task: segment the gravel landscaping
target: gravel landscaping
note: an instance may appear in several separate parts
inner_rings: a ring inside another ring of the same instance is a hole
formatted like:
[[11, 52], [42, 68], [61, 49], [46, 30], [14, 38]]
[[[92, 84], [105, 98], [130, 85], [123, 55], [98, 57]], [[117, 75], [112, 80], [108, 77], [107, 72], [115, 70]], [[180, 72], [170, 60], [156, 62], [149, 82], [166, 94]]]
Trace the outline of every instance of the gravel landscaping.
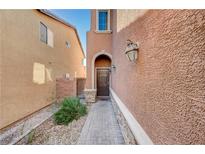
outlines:
[[[54, 122], [53, 117], [52, 117], [47, 120], [34, 130], [30, 132], [30, 133], [17, 143], [19, 145], [25, 144], [40, 145], [38, 144], [45, 145], [58, 145], [71, 144], [75, 144], [77, 143], [80, 136], [80, 134], [86, 120], [88, 114], [84, 116], [77, 120], [74, 120], [66, 126], [67, 125], [56, 125]], [[88, 107], [88, 113], [90, 109], [90, 106], [86, 106]]]
[[110, 101], [112, 102], [113, 108], [118, 122], [121, 129], [122, 134], [124, 138], [125, 144], [130, 145], [136, 145], [137, 143], [137, 141], [136, 141], [134, 136], [131, 131], [126, 120], [123, 115], [118, 106], [114, 100]]
[[[86, 115], [81, 117], [77, 120], [74, 120], [67, 125], [57, 125], [54, 120], [54, 116], [51, 117], [44, 122], [18, 142], [17, 141], [17, 145], [29, 144], [32, 145], [73, 145], [78, 144], [79, 140], [80, 139], [83, 127], [87, 119], [89, 111], [91, 111], [91, 106], [92, 108], [93, 104], [86, 105], [87, 107], [87, 111], [88, 111]], [[119, 124], [120, 130], [124, 139], [125, 144], [137, 144], [137, 143], [123, 115], [119, 109], [116, 103], [112, 100], [111, 102], [111, 106], [113, 109], [114, 114], [116, 117], [117, 121]], [[106, 123], [110, 120], [106, 120], [109, 118], [104, 118], [104, 119], [107, 121], [103, 124], [103, 120], [101, 119], [99, 124], [98, 121], [94, 122], [93, 125], [94, 125], [98, 124], [99, 126], [92, 126], [95, 129], [99, 127], [100, 129], [100, 123], [101, 124], [106, 125]], [[104, 138], [104, 134], [101, 139], [103, 140]], [[101, 114], [100, 118], [103, 118]], [[99, 137], [99, 132], [97, 136]], [[100, 108], [104, 107], [104, 105]], [[90, 126], [90, 122], [88, 122], [89, 124]], [[97, 140], [96, 143], [98, 143]], [[110, 138], [105, 138], [108, 139]], [[98, 119], [99, 120], [99, 116]]]

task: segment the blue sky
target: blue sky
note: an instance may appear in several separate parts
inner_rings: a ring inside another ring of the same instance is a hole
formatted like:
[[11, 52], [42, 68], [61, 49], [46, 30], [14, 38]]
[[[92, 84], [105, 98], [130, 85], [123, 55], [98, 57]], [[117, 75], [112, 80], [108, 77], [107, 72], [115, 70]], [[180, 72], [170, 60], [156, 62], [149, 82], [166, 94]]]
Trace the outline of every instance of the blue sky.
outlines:
[[53, 13], [76, 27], [83, 47], [84, 52], [86, 52], [86, 32], [89, 31], [90, 27], [90, 10], [84, 9], [56, 9], [52, 10], [49, 10]]

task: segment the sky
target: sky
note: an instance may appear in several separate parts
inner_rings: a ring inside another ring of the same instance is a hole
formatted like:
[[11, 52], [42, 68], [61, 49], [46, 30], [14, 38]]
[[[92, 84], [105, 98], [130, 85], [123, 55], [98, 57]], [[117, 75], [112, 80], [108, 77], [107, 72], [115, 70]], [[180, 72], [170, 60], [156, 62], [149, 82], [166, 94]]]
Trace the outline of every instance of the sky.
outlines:
[[53, 13], [59, 17], [63, 19], [72, 25], [75, 26], [78, 32], [83, 48], [84, 52], [86, 52], [86, 32], [90, 30], [90, 10], [82, 9], [56, 9], [54, 10], [49, 10]]

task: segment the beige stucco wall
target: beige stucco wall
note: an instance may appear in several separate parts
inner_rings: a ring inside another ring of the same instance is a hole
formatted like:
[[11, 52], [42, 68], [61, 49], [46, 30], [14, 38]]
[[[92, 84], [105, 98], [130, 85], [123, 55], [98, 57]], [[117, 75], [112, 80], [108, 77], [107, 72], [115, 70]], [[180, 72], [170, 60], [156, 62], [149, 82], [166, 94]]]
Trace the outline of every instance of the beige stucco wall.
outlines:
[[[205, 56], [204, 52], [205, 46], [205, 10], [150, 10], [141, 15], [133, 21], [127, 22], [127, 10], [114, 10], [113, 15], [113, 39], [112, 62], [116, 67], [115, 71], [112, 71], [112, 88], [117, 94], [137, 120], [151, 139], [156, 144], [205, 144], [205, 123], [204, 119], [205, 115], [205, 72], [204, 68], [205, 64]], [[140, 43], [138, 58], [136, 63], [132, 63], [128, 61], [124, 53], [127, 39]], [[118, 20], [120, 28], [117, 28]]]
[[[1, 86], [2, 92], [0, 104], [1, 119], [0, 120], [0, 129], [34, 112], [51, 103], [55, 99], [56, 83], [56, 77], [62, 77], [65, 73], [69, 73], [71, 78], [78, 77], [85, 77], [85, 69], [82, 64], [82, 60], [84, 57], [74, 29], [71, 28], [35, 10], [1, 10], [0, 13], [0, 24], [2, 44], [2, 48], [0, 52], [0, 55], [2, 55], [0, 68], [1, 73]], [[54, 48], [50, 47], [39, 40], [39, 24], [41, 20], [54, 34]], [[65, 41], [69, 41], [71, 45], [71, 48], [66, 48]]]
[[126, 9], [128, 10], [122, 9], [119, 9], [114, 11], [116, 11], [116, 17], [115, 15], [116, 20], [115, 18], [116, 22], [114, 24], [116, 27], [117, 32], [118, 32], [124, 28], [126, 28], [128, 26], [137, 19], [144, 15], [148, 10], [131, 9]]
[[[112, 44], [112, 33], [97, 33], [96, 30], [96, 10], [91, 10], [91, 28], [89, 32], [87, 32], [87, 46], [86, 59], [87, 57], [86, 63], [87, 69], [86, 88], [92, 88], [92, 60], [95, 55], [100, 52], [105, 52], [111, 54]], [[110, 13], [111, 27], [111, 31], [112, 29], [112, 10]]]
[[[1, 53], [2, 49], [2, 37], [0, 37], [0, 102], [2, 102], [2, 51]], [[2, 23], [2, 16], [0, 12], [0, 23]], [[2, 28], [0, 28], [0, 36], [2, 36]], [[0, 108], [0, 117], [2, 117], [2, 112]], [[1, 121], [0, 124], [1, 126]]]

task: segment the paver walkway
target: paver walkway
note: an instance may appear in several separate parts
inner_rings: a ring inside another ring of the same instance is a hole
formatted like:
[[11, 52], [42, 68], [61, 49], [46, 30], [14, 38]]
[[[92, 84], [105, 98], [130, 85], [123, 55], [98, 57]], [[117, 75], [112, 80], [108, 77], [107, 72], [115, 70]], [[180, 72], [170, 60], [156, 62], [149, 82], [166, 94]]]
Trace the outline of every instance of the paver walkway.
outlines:
[[79, 139], [78, 144], [104, 144], [102, 145], [109, 144], [125, 144], [124, 141], [119, 125], [115, 116], [113, 108], [111, 102], [109, 101], [99, 100], [101, 101], [98, 101], [92, 106], [84, 126], [82, 130], [81, 135]]

